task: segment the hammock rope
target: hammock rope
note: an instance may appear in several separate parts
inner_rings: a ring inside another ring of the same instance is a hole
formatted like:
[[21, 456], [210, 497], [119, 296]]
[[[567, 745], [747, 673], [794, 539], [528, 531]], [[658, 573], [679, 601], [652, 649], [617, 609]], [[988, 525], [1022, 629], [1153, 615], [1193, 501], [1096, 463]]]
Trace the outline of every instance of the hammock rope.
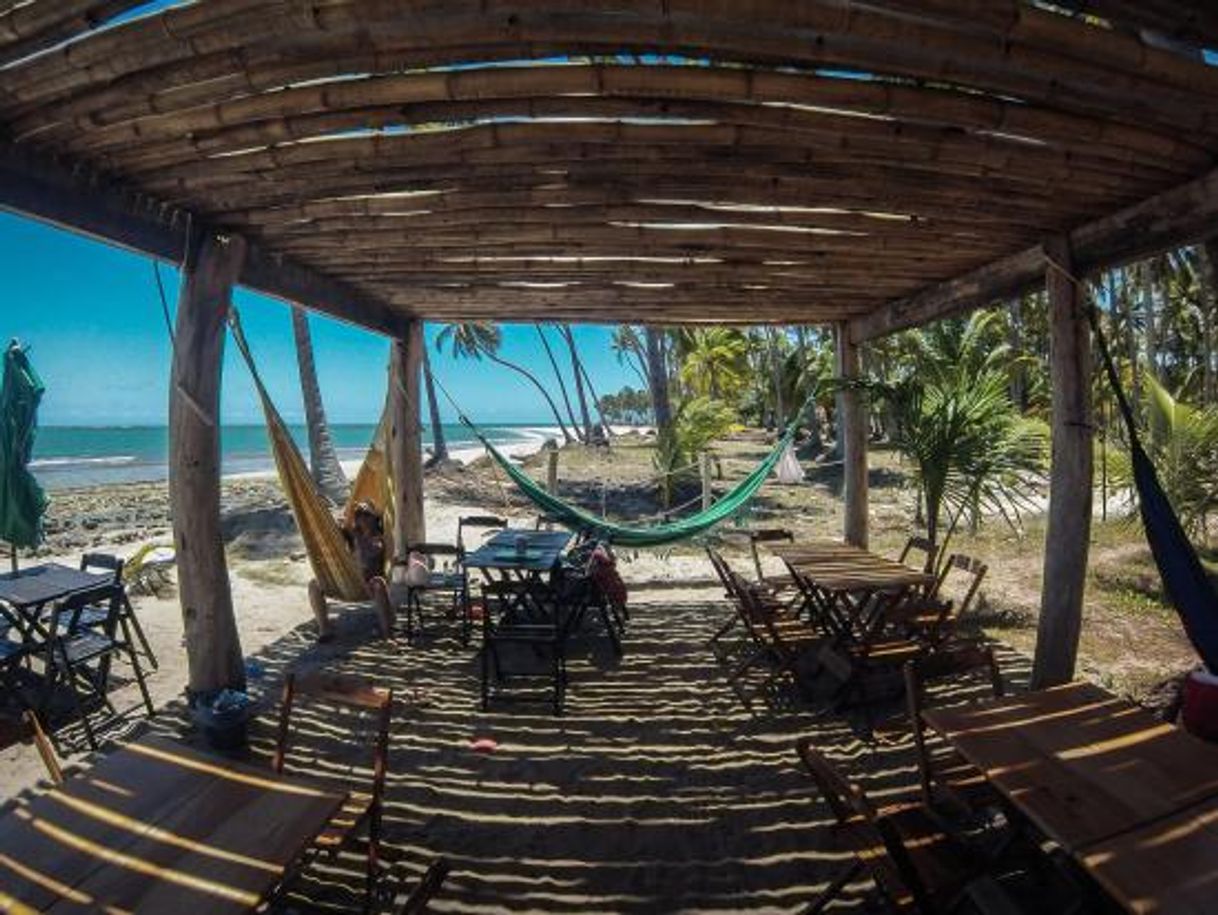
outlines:
[[557, 522], [574, 531], [624, 547], [652, 547], [666, 545], [695, 537], [736, 516], [745, 508], [775, 468], [794, 436], [806, 405], [800, 408], [772, 450], [750, 474], [706, 509], [687, 518], [648, 526], [630, 526], [611, 522], [566, 501], [549, 492], [491, 443], [481, 431], [465, 414], [441, 381], [433, 376], [432, 380], [457, 412], [459, 421], [471, 431], [499, 467], [528, 499]]

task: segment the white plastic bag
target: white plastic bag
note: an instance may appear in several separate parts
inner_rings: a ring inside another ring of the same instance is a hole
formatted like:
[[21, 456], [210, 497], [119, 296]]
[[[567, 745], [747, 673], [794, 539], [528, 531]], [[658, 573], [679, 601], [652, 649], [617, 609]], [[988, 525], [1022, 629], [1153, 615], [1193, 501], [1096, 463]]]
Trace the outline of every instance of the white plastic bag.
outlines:
[[779, 482], [783, 484], [795, 484], [804, 481], [805, 474], [792, 446], [789, 442], [775, 468], [775, 474]]

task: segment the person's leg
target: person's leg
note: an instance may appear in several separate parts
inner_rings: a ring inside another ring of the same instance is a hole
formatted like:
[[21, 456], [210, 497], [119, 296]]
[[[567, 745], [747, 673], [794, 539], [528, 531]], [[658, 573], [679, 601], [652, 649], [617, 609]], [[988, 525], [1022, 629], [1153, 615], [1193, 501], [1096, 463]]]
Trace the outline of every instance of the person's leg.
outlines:
[[319, 642], [329, 641], [333, 636], [328, 614], [328, 607], [326, 598], [318, 582], [314, 579], [309, 582], [308, 591], [309, 600], [317, 625], [318, 633], [317, 638]]
[[393, 632], [394, 614], [388, 591], [388, 587], [384, 578], [378, 576], [368, 580], [368, 589], [378, 621], [381, 636], [387, 639], [391, 637]]

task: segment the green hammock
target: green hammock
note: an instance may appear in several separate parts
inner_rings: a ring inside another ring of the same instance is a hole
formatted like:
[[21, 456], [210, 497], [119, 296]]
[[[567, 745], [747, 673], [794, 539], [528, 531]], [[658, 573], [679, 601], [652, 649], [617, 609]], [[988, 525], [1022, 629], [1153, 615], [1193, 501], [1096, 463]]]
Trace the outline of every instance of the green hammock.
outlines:
[[490, 443], [469, 420], [464, 420], [498, 464], [528, 498], [565, 527], [620, 546], [633, 547], [651, 547], [665, 545], [693, 537], [733, 517], [747, 504], [771, 473], [794, 436], [797, 423], [792, 422], [771, 453], [743, 480], [710, 507], [690, 517], [649, 527], [632, 527], [611, 523], [565, 502], [548, 492]]

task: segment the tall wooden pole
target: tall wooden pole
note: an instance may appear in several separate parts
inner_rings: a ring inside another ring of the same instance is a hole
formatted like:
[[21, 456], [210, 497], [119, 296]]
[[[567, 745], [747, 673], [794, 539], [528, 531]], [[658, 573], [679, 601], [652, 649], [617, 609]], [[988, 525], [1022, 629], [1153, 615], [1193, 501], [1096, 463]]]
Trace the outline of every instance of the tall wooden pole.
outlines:
[[1091, 396], [1091, 337], [1083, 293], [1070, 276], [1074, 271], [1069, 244], [1063, 237], [1046, 243], [1050, 333], [1050, 369], [1052, 388], [1052, 459], [1041, 607], [1032, 679], [1033, 688], [1042, 688], [1068, 681], [1074, 674], [1081, 625], [1092, 515], [1093, 457], [1093, 418]]
[[[842, 387], [837, 394], [838, 427], [843, 461], [843, 495], [845, 504], [844, 537], [847, 542], [863, 548], [869, 545], [869, 506], [866, 416], [861, 393], [855, 388]], [[856, 380], [860, 370], [858, 346], [851, 341], [848, 326], [840, 322], [835, 328], [836, 344], [836, 374], [842, 380]]]
[[210, 235], [204, 238], [196, 256], [185, 270], [176, 323], [169, 408], [169, 482], [180, 601], [184, 622], [191, 696], [224, 688], [245, 688], [244, 661], [235, 619], [220, 524], [220, 387], [227, 316], [233, 287], [242, 267], [247, 245], [239, 236], [222, 239]]
[[426, 542], [423, 496], [423, 454], [421, 434], [420, 395], [420, 373], [425, 345], [422, 321], [415, 320], [408, 323], [405, 337], [393, 343], [390, 372], [390, 412], [389, 446], [393, 476], [394, 508], [394, 545], [396, 568], [405, 568], [406, 550], [409, 545]]

